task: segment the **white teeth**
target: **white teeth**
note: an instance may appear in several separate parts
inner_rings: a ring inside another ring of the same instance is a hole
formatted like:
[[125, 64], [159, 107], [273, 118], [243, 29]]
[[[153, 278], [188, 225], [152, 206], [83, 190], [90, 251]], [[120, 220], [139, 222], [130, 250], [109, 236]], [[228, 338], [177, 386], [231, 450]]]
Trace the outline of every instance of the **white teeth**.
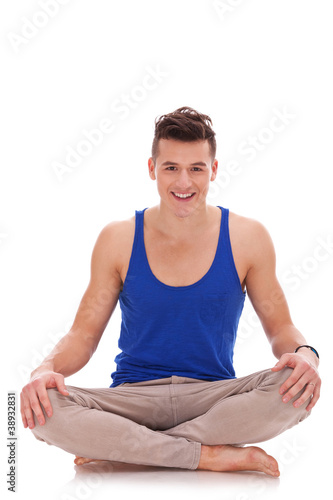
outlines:
[[187, 194], [174, 193], [174, 195], [180, 198], [186, 198], [191, 197], [193, 193]]

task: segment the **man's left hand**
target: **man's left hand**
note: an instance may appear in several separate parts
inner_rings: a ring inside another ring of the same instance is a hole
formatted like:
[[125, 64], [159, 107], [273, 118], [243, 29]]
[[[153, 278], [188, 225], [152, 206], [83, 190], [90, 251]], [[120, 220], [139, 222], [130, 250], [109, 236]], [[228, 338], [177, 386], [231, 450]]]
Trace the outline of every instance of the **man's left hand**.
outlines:
[[311, 396], [311, 401], [305, 410], [309, 411], [315, 406], [320, 396], [321, 380], [318, 371], [311, 358], [313, 353], [311, 351], [308, 353], [287, 353], [283, 354], [278, 362], [271, 370], [276, 372], [281, 370], [286, 366], [292, 368], [293, 372], [280, 388], [280, 394], [283, 395], [282, 402], [287, 403], [303, 389], [305, 389], [301, 396], [292, 404], [296, 409], [307, 401]]

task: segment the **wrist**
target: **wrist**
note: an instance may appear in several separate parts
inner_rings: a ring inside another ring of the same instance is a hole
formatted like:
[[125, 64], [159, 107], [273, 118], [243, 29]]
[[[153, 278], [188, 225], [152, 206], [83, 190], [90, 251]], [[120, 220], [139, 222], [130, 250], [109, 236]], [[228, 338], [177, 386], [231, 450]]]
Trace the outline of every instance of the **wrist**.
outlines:
[[54, 371], [53, 368], [53, 367], [46, 365], [43, 364], [41, 365], [31, 372], [30, 377], [31, 378], [32, 378], [46, 372], [50, 371]]
[[295, 352], [304, 356], [313, 364], [317, 367], [318, 367], [319, 363], [319, 355], [317, 351], [312, 346], [302, 345], [298, 346], [295, 350]]

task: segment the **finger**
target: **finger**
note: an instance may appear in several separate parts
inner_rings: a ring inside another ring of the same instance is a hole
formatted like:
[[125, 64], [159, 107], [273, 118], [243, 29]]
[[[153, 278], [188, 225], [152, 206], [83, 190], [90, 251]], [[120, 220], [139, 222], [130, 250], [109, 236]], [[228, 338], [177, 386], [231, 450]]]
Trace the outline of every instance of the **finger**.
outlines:
[[[293, 370], [289, 378], [282, 385], [280, 389], [280, 395], [294, 387], [295, 384], [302, 378], [303, 385], [301, 388], [299, 384], [297, 387], [300, 391], [302, 387], [303, 387], [310, 382], [314, 382], [318, 378], [318, 374], [313, 366], [309, 362], [305, 361], [299, 361], [293, 368]], [[293, 389], [292, 394], [294, 395], [297, 393]]]
[[312, 384], [307, 384], [303, 392], [300, 397], [296, 400], [294, 401], [293, 405], [296, 409], [297, 408], [301, 406], [312, 397], [314, 392], [315, 386]]
[[281, 386], [279, 392], [282, 395], [286, 393], [288, 391], [299, 381], [302, 376], [304, 372], [304, 370], [300, 367], [295, 367], [290, 375]]
[[[302, 391], [306, 391], [307, 397], [309, 397], [310, 396], [308, 395], [313, 393], [314, 385], [309, 385], [309, 380], [308, 378], [304, 373], [299, 379], [283, 396], [282, 401], [285, 403], [289, 402], [292, 399], [299, 393]], [[302, 397], [302, 401], [304, 402], [305, 400], [303, 396], [300, 397]]]
[[283, 354], [285, 355], [282, 355], [278, 362], [276, 364], [271, 370], [274, 371], [279, 371], [282, 369], [286, 366], [287, 366], [290, 358], [291, 357], [287, 354]]
[[[38, 398], [44, 409], [48, 417], [51, 417], [53, 413], [52, 406], [49, 399], [47, 391], [45, 387], [41, 385], [39, 387], [37, 392]], [[45, 419], [43, 413], [42, 413], [39, 419], [37, 416], [40, 424], [42, 425], [45, 423]]]
[[28, 423], [25, 414], [24, 410], [23, 397], [21, 392], [20, 397], [20, 409], [21, 417], [24, 428], [26, 428], [28, 427]]
[[307, 411], [311, 411], [312, 409], [316, 404], [319, 399], [320, 395], [320, 385], [319, 383], [319, 388], [317, 385], [315, 388], [312, 399], [311, 399], [310, 403], [306, 408]]
[[318, 376], [314, 378], [309, 378], [310, 372], [310, 370], [301, 376], [299, 380], [288, 392], [283, 398], [284, 403], [289, 401], [285, 400], [285, 396], [289, 400], [296, 396], [299, 392], [303, 391], [299, 398], [292, 404], [296, 407], [301, 406], [307, 399], [315, 393], [316, 394], [315, 403], [318, 399], [317, 394], [320, 387], [321, 382]]
[[24, 415], [24, 420], [29, 428], [32, 429], [35, 427], [34, 419], [32, 411], [30, 404], [30, 398], [26, 395], [25, 394], [25, 390], [23, 389], [21, 414]]
[[64, 383], [64, 377], [61, 375], [60, 377], [56, 377], [55, 380], [56, 386], [59, 392], [64, 395], [66, 396], [70, 394], [69, 393]]
[[[31, 386], [27, 388], [27, 391], [29, 398], [30, 409], [29, 406], [27, 409], [29, 413], [28, 424], [29, 424], [29, 428], [33, 428], [34, 427], [34, 423], [33, 414], [30, 415], [31, 410], [32, 410], [36, 417], [40, 425], [43, 425], [45, 422], [44, 414], [40, 405], [39, 399], [38, 399], [36, 390], [32, 387]], [[32, 423], [33, 427], [30, 427]], [[26, 414], [27, 416], [27, 411]]]
[[285, 366], [285, 363], [282, 363], [280, 360], [275, 366], [270, 369], [275, 372], [282, 370]]

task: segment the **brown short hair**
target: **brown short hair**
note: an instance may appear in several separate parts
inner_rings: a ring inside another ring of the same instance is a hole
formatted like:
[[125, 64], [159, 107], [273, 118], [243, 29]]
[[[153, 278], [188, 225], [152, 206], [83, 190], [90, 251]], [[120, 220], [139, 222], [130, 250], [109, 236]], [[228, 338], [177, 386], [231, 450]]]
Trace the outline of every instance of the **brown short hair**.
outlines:
[[158, 154], [158, 143], [160, 139], [172, 139], [187, 142], [191, 142], [208, 140], [209, 143], [212, 160], [214, 160], [216, 153], [216, 144], [215, 133], [212, 128], [212, 120], [208, 115], [202, 114], [190, 107], [182, 107], [170, 113], [159, 117], [155, 120], [155, 133], [152, 146], [152, 156], [154, 163]]

